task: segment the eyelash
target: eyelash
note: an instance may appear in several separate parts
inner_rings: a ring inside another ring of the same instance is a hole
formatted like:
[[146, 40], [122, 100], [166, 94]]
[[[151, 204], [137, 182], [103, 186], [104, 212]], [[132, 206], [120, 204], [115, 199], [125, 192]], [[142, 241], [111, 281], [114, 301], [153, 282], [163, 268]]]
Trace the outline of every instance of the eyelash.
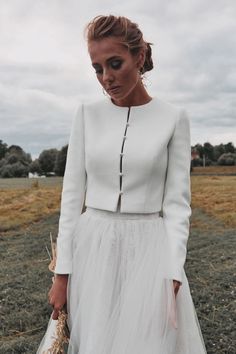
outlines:
[[[121, 66], [122, 65], [122, 61], [120, 60], [116, 60], [112, 62], [111, 61], [111, 66], [114, 70], [118, 70]], [[115, 66], [114, 64], [115, 62]]]
[[[115, 60], [111, 62], [110, 65], [113, 70], [119, 70], [123, 62], [120, 60]], [[95, 72], [97, 74], [102, 74], [102, 69], [96, 69]], [[114, 64], [115, 62], [115, 66]]]

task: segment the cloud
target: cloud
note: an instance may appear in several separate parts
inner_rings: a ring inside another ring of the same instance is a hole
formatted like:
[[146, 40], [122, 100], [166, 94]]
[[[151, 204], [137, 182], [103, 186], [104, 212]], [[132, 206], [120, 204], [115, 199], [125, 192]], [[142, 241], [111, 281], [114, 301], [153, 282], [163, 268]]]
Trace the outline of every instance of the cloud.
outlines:
[[67, 143], [71, 122], [79, 100], [101, 96], [102, 92], [90, 63], [83, 32], [86, 23], [96, 15], [112, 13], [129, 17], [140, 25], [146, 40], [153, 42], [153, 50], [154, 70], [147, 75], [146, 84], [151, 94], [186, 108], [191, 119], [191, 127], [192, 145], [198, 142], [204, 143], [206, 138], [214, 144], [231, 141], [236, 145], [235, 119], [235, 105], [236, 73], [235, 62], [236, 46], [234, 33], [236, 29], [235, 21], [236, 9], [235, 1], [217, 0], [211, 3], [202, 0], [150, 1], [138, 0], [134, 3], [122, 0], [113, 4], [107, 0], [94, 1], [88, 0], [83, 4], [75, 0], [47, 1], [14, 0], [1, 3], [0, 22], [0, 73], [1, 77], [0, 92], [0, 139], [9, 144], [18, 144], [35, 157], [44, 149], [51, 147], [59, 148]]

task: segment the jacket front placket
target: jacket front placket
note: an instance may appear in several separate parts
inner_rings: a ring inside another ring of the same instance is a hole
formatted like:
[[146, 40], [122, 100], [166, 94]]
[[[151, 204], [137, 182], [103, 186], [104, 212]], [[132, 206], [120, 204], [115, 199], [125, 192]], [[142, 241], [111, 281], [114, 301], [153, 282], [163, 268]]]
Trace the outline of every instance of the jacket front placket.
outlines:
[[120, 154], [120, 169], [119, 167], [120, 185], [119, 196], [118, 207], [119, 207], [121, 202], [121, 198], [123, 194], [122, 185], [124, 175], [123, 170], [123, 161], [125, 153], [124, 151], [125, 143], [127, 138], [127, 134], [128, 128], [130, 124], [129, 122], [131, 106], [130, 108], [129, 106], [127, 114], [127, 118], [125, 127], [124, 134], [122, 140], [122, 142]]

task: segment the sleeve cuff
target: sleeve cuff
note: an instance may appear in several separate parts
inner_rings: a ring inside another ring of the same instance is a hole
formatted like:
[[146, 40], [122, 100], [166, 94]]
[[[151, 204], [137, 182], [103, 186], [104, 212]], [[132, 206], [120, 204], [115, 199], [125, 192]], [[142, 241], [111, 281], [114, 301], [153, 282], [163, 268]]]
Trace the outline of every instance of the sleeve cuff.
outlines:
[[184, 270], [183, 267], [177, 267], [176, 264], [170, 264], [168, 268], [166, 273], [166, 277], [167, 279], [176, 280], [180, 282], [182, 285], [183, 274]]
[[57, 274], [71, 274], [72, 272], [72, 262], [68, 261], [69, 262], [63, 262], [59, 263], [59, 261], [56, 265], [54, 273]]

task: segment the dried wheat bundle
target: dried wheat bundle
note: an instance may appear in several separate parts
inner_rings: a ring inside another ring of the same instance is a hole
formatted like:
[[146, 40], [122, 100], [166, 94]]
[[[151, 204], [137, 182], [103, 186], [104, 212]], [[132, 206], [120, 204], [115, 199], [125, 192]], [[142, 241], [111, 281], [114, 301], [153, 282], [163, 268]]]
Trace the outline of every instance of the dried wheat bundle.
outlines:
[[[51, 348], [50, 348], [43, 352], [43, 354], [65, 354], [65, 347], [69, 342], [69, 329], [67, 323], [67, 317], [68, 317], [66, 312], [63, 308], [59, 313], [56, 326], [55, 336], [53, 336], [53, 340]], [[51, 247], [51, 251], [52, 257], [49, 252], [50, 259], [49, 270], [54, 273], [56, 262], [57, 251], [56, 244], [57, 243], [53, 242], [51, 232], [50, 234]], [[53, 283], [55, 279], [55, 273], [52, 278]]]
[[53, 341], [52, 346], [48, 350], [43, 352], [43, 354], [65, 354], [65, 346], [69, 341], [69, 337], [67, 323], [67, 315], [64, 311], [60, 311], [59, 316], [57, 321], [55, 337], [53, 337]]
[[56, 266], [57, 250], [56, 242], [53, 242], [52, 238], [52, 234], [50, 233], [51, 250], [52, 257], [50, 254], [49, 252], [49, 254], [51, 262], [50, 263], [48, 267], [50, 271], [54, 273], [55, 268]]

